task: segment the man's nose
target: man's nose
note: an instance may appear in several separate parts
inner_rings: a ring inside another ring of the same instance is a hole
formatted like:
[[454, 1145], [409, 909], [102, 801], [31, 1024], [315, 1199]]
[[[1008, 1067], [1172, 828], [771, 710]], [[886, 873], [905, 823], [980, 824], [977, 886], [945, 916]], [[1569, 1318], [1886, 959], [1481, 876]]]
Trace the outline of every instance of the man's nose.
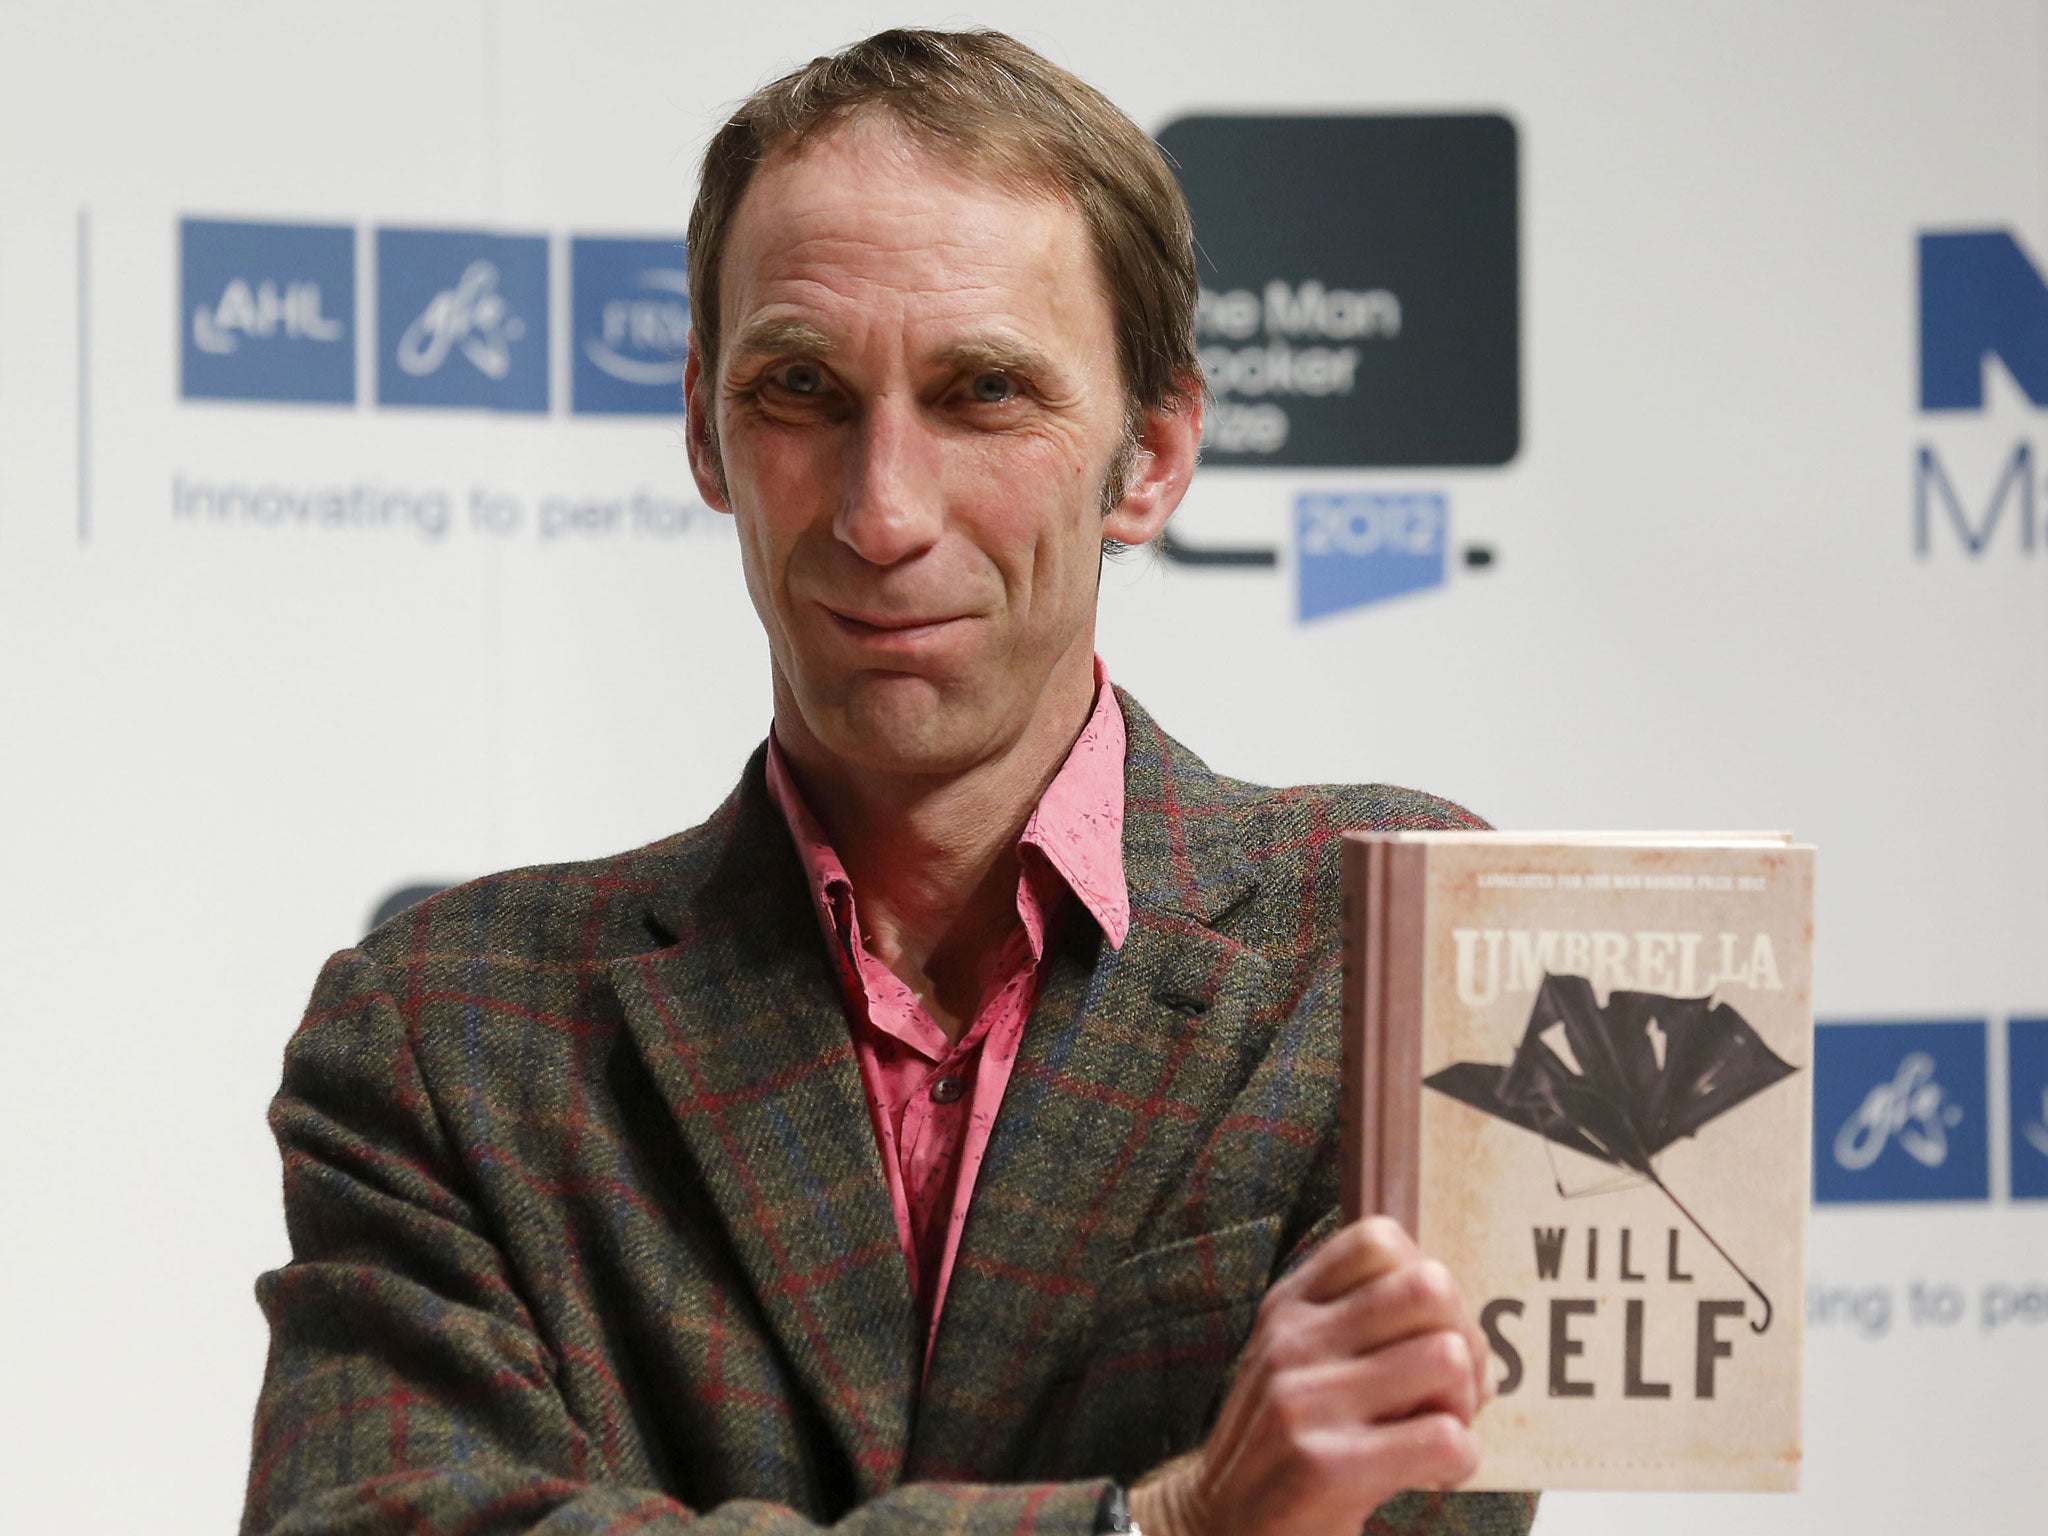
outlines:
[[834, 535], [868, 563], [893, 566], [926, 550], [939, 539], [943, 501], [939, 475], [941, 446], [910, 404], [883, 400], [863, 412], [851, 437], [844, 501], [834, 521]]

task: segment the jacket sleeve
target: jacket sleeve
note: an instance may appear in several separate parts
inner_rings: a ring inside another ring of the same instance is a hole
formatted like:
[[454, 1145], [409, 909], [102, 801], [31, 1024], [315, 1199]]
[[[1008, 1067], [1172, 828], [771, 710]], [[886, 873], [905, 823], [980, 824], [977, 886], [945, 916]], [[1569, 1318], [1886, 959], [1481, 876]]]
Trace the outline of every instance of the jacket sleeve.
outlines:
[[[565, 1533], [755, 1532], [794, 1536], [819, 1528], [785, 1505], [741, 1500], [694, 1512], [660, 1490], [592, 1477], [596, 1427], [577, 1423], [556, 1383], [557, 1364], [515, 1287], [434, 1107], [399, 1009], [368, 956], [349, 950], [329, 961], [291, 1046], [271, 1119], [281, 1149], [292, 1262], [260, 1279], [256, 1293], [271, 1327], [271, 1345], [255, 1423], [243, 1536], [361, 1536], [398, 1532], [500, 1536]], [[914, 1484], [851, 1510], [833, 1529], [854, 1536], [1092, 1532], [1105, 1482], [1026, 1485]]]

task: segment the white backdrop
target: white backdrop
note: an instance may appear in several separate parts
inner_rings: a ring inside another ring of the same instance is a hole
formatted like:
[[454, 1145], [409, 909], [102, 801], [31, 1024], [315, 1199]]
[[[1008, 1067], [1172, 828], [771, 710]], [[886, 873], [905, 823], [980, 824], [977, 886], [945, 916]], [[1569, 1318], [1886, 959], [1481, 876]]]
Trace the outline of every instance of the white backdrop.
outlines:
[[[1795, 1496], [1552, 1496], [1540, 1531], [2035, 1531], [2048, 1487], [2041, 1442], [2048, 1308], [1992, 1327], [1986, 1289], [2048, 1285], [2048, 1203], [2009, 1197], [2000, 1053], [2005, 1016], [2048, 1013], [2048, 550], [2008, 522], [1976, 557], [1938, 527], [1924, 557], [1913, 546], [1913, 455], [1933, 442], [1977, 517], [1999, 465], [2043, 416], [1994, 363], [1984, 412], [1930, 417], [1917, 410], [1915, 248], [1923, 230], [1999, 229], [2048, 252], [2048, 8], [2034, 0], [1912, 5], [1361, 4], [920, 6], [453, 3], [74, 5], [10, 0], [0, 10], [0, 731], [0, 1304], [11, 1342], [0, 1410], [11, 1530], [219, 1532], [235, 1521], [264, 1340], [250, 1282], [285, 1254], [265, 1105], [314, 971], [393, 886], [620, 848], [690, 824], [719, 799], [768, 721], [765, 662], [724, 525], [541, 539], [534, 521], [546, 497], [694, 500], [674, 426], [654, 419], [181, 401], [180, 218], [352, 224], [425, 226], [675, 236], [716, 111], [773, 73], [884, 24], [1003, 25], [1099, 85], [1148, 127], [1198, 111], [1488, 111], [1516, 122], [1521, 152], [1523, 440], [1504, 469], [1203, 472], [1181, 516], [1189, 541], [1280, 545], [1278, 571], [1215, 571], [1130, 558], [1106, 581], [1102, 648], [1117, 678], [1219, 769], [1268, 781], [1391, 779], [1455, 796], [1503, 825], [1790, 826], [1822, 848], [1817, 994], [1823, 1019], [1988, 1018], [1992, 1065], [1989, 1199], [1816, 1210], [1814, 1280], [1899, 1301], [1884, 1329], [1815, 1321], [1809, 1340], [1806, 1490]], [[1441, 492], [1457, 535], [1497, 553], [1431, 591], [1297, 624], [1287, 543], [1294, 495], [1316, 488]], [[173, 485], [354, 485], [447, 491], [447, 533], [179, 519]], [[529, 521], [512, 536], [479, 532], [465, 515], [472, 491], [519, 497]], [[1912, 1283], [1957, 1285], [1968, 1309], [1945, 1326], [1904, 1307]]]

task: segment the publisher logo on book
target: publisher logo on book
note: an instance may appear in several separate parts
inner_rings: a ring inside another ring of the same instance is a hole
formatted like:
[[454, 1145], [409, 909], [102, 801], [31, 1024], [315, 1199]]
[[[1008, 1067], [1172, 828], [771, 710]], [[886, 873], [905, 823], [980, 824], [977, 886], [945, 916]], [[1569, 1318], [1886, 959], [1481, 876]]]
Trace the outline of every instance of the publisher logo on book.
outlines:
[[353, 229], [345, 225], [266, 223], [187, 218], [180, 221], [180, 392], [183, 398], [349, 405], [355, 398], [355, 249]]
[[1915, 558], [1926, 560], [2036, 559], [2048, 531], [2043, 525], [2043, 449], [2035, 435], [2041, 410], [2048, 409], [2048, 284], [2039, 261], [2014, 231], [1997, 228], [1922, 232], [1917, 247], [1918, 399], [1923, 431], [1914, 451], [1910, 537]]
[[1858, 1202], [1981, 1201], [1989, 1199], [1985, 1021], [1974, 1020], [1915, 1023], [1831, 1023], [1816, 1030], [1814, 1128], [1815, 1201], [1819, 1203]]

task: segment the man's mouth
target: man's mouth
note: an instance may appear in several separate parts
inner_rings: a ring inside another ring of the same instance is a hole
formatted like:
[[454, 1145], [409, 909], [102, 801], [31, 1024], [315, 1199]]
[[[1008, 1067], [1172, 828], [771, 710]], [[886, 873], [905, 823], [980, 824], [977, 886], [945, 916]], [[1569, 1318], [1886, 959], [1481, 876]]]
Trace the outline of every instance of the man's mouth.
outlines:
[[887, 641], [910, 642], [938, 632], [961, 619], [964, 615], [937, 615], [931, 616], [858, 613], [828, 607], [828, 612], [841, 630], [857, 638]]

